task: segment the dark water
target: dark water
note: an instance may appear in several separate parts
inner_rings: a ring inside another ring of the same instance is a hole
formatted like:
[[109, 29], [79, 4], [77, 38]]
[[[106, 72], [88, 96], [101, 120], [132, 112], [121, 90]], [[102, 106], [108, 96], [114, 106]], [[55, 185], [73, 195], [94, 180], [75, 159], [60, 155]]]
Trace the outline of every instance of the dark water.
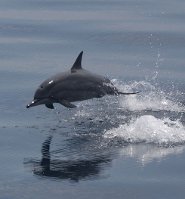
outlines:
[[[184, 54], [185, 50], [185, 2], [181, 0], [171, 1], [132, 0], [128, 1], [110, 0], [89, 1], [65, 0], [0, 0], [0, 94], [0, 156], [1, 160], [0, 179], [0, 198], [4, 199], [61, 198], [158, 198], [184, 198], [185, 192], [185, 87], [185, 58]], [[108, 76], [120, 90], [125, 91], [139, 90], [142, 92], [136, 96], [120, 97], [107, 97], [76, 103], [77, 108], [70, 110], [57, 104], [55, 110], [49, 110], [42, 106], [27, 110], [25, 105], [32, 100], [34, 91], [41, 82], [51, 75], [69, 69], [81, 50], [84, 50], [83, 67], [98, 74]]]

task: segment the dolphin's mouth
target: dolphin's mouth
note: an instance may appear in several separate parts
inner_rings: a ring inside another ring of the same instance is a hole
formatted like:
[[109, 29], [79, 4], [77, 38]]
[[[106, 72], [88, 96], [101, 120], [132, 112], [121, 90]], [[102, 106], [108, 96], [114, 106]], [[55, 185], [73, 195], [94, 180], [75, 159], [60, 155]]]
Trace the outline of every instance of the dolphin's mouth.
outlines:
[[36, 106], [43, 104], [50, 104], [58, 101], [58, 100], [51, 96], [43, 98], [38, 98], [32, 99], [34, 100], [25, 107], [28, 108]]
[[35, 99], [25, 107], [28, 108], [33, 107], [44, 103], [45, 99]]

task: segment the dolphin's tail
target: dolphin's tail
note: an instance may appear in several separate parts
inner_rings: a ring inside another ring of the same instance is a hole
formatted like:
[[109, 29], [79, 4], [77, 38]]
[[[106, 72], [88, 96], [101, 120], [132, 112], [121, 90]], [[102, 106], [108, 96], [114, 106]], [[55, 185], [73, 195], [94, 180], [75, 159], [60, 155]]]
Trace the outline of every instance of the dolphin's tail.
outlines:
[[137, 94], [141, 92], [134, 92], [126, 93], [118, 91], [117, 94], [118, 95], [128, 95]]
[[135, 92], [128, 92], [130, 93], [126, 92], [122, 92], [117, 89], [114, 85], [113, 83], [106, 79], [107, 82], [104, 84], [104, 88], [106, 92], [104, 92], [104, 94], [113, 95], [130, 95], [139, 93], [141, 93], [137, 91]]

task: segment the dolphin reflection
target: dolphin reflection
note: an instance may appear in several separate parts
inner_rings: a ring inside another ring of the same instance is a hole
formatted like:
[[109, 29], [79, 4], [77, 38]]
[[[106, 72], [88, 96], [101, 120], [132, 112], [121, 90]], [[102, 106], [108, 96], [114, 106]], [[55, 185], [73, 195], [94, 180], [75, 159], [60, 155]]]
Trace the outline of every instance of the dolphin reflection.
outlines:
[[[182, 154], [185, 150], [185, 146], [181, 145], [172, 147], [164, 147], [152, 144], [140, 143], [135, 144], [126, 142], [117, 138], [105, 139], [100, 143], [104, 142], [105, 148], [97, 147], [98, 143], [95, 142], [93, 147], [92, 142], [85, 143], [90, 146], [89, 150], [87, 149], [88, 155], [92, 149], [92, 151], [91, 156], [81, 159], [71, 160], [62, 160], [54, 158], [54, 152], [55, 151], [51, 152], [50, 148], [53, 136], [48, 136], [46, 140], [42, 144], [41, 150], [42, 158], [38, 160], [32, 158], [24, 162], [25, 166], [29, 166], [35, 175], [43, 177], [49, 177], [64, 180], [70, 180], [76, 182], [86, 179], [93, 179], [102, 177], [102, 171], [109, 166], [111, 162], [114, 158], [118, 158], [124, 160], [128, 158], [132, 158], [144, 166], [152, 162], [157, 161], [162, 161], [166, 157], [170, 155]], [[109, 150], [114, 151], [114, 156], [112, 156], [112, 152], [104, 153]], [[72, 150], [71, 145], [69, 145], [69, 149]], [[97, 155], [92, 155], [95, 151]], [[73, 140], [72, 144], [74, 144], [74, 140]], [[116, 151], [113, 150], [116, 148]]]
[[26, 165], [31, 166], [31, 170], [32, 169], [34, 174], [39, 176], [48, 177], [52, 177], [62, 179], [68, 179], [77, 182], [80, 180], [87, 178], [98, 177], [104, 165], [107, 165], [111, 161], [109, 157], [103, 156], [95, 157], [94, 159], [88, 160], [71, 160], [67, 161], [61, 160], [51, 160], [50, 147], [52, 139], [52, 136], [50, 136], [43, 142], [41, 151], [42, 155], [42, 157], [41, 161], [33, 160], [33, 159], [26, 162], [25, 163]]

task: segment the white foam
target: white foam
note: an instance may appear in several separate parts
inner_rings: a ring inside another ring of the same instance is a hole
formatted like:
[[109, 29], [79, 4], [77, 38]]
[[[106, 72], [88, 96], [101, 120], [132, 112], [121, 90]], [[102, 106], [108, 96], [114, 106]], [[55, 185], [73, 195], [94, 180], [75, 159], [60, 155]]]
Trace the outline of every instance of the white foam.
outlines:
[[178, 121], [171, 121], [171, 120], [167, 118], [163, 119], [159, 119], [151, 115], [143, 115], [145, 116], [140, 116], [139, 118], [131, 120], [129, 124], [121, 124], [118, 128], [114, 128], [105, 132], [104, 136], [107, 138], [111, 139], [117, 137], [121, 138], [125, 141], [131, 143], [138, 143], [142, 142], [149, 143], [154, 143], [160, 145], [172, 145], [181, 144], [185, 142], [185, 128], [181, 122], [177, 120]]

